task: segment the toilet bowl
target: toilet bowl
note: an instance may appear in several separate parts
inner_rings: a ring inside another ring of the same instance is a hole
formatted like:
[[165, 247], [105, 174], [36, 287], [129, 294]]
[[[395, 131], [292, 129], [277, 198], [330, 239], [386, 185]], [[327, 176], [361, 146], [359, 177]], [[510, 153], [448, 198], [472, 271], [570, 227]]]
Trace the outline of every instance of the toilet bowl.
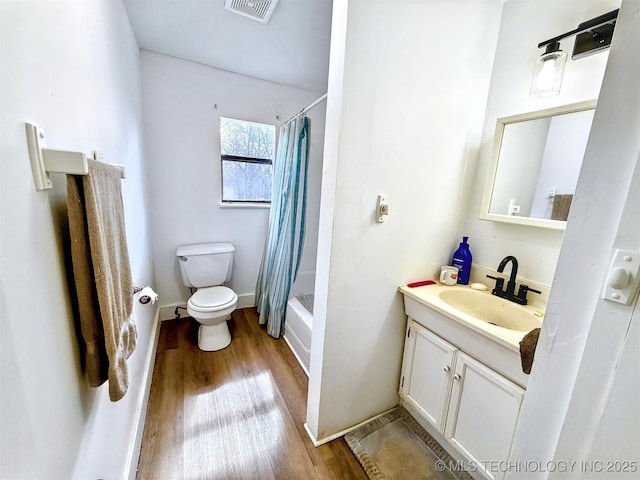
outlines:
[[187, 301], [187, 311], [190, 316], [200, 323], [198, 334], [198, 345], [200, 349], [207, 351], [214, 351], [222, 349], [229, 345], [231, 341], [231, 336], [227, 325], [227, 321], [237, 306], [238, 296], [232, 289], [222, 285], [231, 279], [234, 247], [230, 242], [185, 245], [177, 247], [176, 252], [184, 285], [196, 290]]
[[201, 350], [208, 351], [216, 351], [224, 348], [230, 344], [231, 338], [227, 322], [237, 305], [238, 295], [230, 288], [223, 286], [199, 288], [189, 299], [187, 303], [187, 313], [200, 324], [198, 332], [198, 345]]

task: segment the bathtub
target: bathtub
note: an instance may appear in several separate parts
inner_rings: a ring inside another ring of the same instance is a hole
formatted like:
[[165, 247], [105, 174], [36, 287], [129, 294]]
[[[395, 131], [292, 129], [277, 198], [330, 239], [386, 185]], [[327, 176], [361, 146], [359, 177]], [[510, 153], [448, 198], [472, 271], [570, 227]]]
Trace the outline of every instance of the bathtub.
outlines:
[[286, 310], [285, 319], [285, 328], [283, 337], [307, 375], [309, 375], [309, 369], [313, 315], [313, 297], [315, 277], [315, 272], [311, 271], [299, 272], [295, 282], [292, 287]]

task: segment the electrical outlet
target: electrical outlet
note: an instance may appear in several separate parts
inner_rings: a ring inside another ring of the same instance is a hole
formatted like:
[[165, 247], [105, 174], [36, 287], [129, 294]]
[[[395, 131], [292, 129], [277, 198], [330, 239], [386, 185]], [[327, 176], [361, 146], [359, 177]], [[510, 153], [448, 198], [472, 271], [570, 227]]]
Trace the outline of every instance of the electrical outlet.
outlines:
[[518, 215], [520, 212], [520, 205], [516, 205], [516, 201], [515, 199], [511, 199], [509, 204], [508, 213], [511, 215]]

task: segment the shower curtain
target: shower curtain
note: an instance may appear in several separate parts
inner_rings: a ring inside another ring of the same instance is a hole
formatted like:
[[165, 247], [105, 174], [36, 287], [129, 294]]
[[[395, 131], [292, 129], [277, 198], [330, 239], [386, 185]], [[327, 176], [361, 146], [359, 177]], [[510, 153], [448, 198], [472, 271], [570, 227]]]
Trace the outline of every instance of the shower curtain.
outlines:
[[308, 157], [309, 147], [309, 118], [300, 115], [281, 126], [274, 169], [271, 205], [267, 238], [256, 286], [256, 304], [259, 314], [259, 324], [266, 324], [268, 334], [277, 338], [283, 333], [285, 312], [290, 290], [298, 271], [304, 242], [306, 207]]

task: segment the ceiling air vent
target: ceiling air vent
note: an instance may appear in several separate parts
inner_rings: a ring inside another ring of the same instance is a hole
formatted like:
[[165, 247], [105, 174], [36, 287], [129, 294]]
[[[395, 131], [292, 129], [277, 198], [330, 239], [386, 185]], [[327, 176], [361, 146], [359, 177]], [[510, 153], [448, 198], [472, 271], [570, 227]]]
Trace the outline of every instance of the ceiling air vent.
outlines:
[[225, 9], [263, 23], [267, 23], [275, 8], [279, 0], [225, 0]]

